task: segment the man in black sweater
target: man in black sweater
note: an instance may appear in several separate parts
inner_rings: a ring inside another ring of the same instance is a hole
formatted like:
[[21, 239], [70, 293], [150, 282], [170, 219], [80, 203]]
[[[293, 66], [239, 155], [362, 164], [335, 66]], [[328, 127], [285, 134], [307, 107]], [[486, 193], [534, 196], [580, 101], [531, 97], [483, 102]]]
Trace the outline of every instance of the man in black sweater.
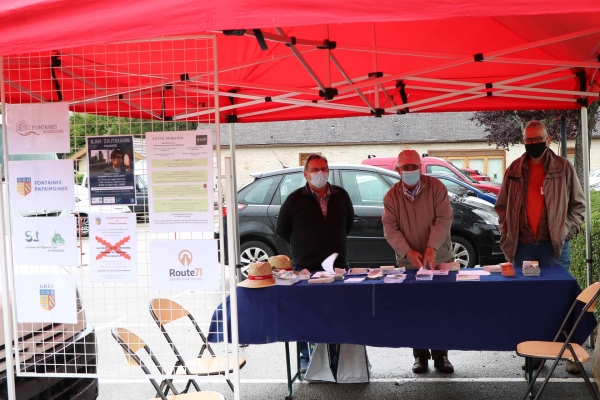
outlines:
[[[354, 217], [353, 207], [348, 193], [342, 188], [328, 183], [329, 171], [327, 159], [319, 154], [312, 154], [307, 158], [304, 168], [304, 174], [307, 184], [291, 193], [282, 205], [278, 217], [276, 230], [277, 234], [291, 246], [293, 270], [299, 271], [306, 269], [313, 272], [322, 270], [321, 263], [333, 253], [339, 253], [333, 267], [342, 268], [347, 268], [348, 264], [346, 258], [347, 250], [346, 237], [353, 227]], [[308, 343], [299, 341], [301, 370], [305, 372], [309, 361]]]

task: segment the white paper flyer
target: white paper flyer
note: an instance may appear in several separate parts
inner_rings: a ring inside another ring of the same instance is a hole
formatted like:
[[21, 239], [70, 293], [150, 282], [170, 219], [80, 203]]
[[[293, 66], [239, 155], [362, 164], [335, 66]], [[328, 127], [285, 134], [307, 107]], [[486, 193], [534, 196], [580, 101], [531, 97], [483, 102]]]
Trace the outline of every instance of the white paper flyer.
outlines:
[[48, 103], [18, 104], [6, 104], [7, 112], [7, 130], [8, 154], [53, 153], [69, 153], [70, 147], [69, 106], [68, 102], [52, 102]]
[[73, 324], [77, 323], [76, 288], [76, 280], [75, 276], [66, 274], [61, 275], [58, 274], [54, 275], [18, 275], [14, 276], [15, 288], [15, 294], [18, 323], [66, 323]]
[[78, 266], [78, 261], [76, 217], [37, 217], [33, 218], [15, 217], [12, 221], [13, 251], [15, 264], [24, 265]]

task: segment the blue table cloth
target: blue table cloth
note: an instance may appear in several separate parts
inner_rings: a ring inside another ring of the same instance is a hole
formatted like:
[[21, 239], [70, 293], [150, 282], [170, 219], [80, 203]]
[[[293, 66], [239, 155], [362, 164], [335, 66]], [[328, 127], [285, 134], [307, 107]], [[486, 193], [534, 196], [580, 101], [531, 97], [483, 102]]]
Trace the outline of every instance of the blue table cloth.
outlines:
[[[562, 267], [545, 267], [539, 277], [524, 277], [519, 269], [514, 278], [504, 278], [499, 273], [481, 277], [481, 282], [456, 282], [456, 271], [446, 276], [434, 276], [433, 281], [415, 281], [415, 271], [408, 271], [405, 282], [398, 284], [386, 284], [382, 281], [364, 281], [358, 285], [336, 281], [331, 284], [309, 284], [304, 281], [291, 286], [275, 286], [259, 289], [237, 288], [240, 344], [260, 344], [276, 342], [305, 341], [324, 343], [344, 343], [386, 347], [406, 347], [457, 350], [514, 350], [519, 342], [530, 340], [552, 340], [580, 289], [574, 278]], [[574, 341], [582, 343], [597, 324], [591, 312], [586, 314]], [[220, 313], [218, 309], [213, 316], [208, 340], [214, 342], [223, 340]]]

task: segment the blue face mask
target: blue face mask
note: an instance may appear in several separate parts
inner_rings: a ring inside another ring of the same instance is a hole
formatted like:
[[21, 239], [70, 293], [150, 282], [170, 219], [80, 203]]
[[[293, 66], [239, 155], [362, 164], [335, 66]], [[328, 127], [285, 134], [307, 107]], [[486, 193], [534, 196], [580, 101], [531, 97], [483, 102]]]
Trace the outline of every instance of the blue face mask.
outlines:
[[417, 184], [420, 178], [420, 170], [415, 170], [413, 171], [401, 171], [402, 180], [405, 184], [409, 186], [413, 186]]

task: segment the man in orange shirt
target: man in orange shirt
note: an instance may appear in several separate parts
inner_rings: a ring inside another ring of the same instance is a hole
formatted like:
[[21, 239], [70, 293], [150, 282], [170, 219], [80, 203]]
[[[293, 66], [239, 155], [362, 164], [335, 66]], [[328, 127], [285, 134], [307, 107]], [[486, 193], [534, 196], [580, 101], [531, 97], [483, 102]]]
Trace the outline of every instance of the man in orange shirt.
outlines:
[[[555, 154], [549, 147], [551, 140], [543, 123], [539, 121], [530, 121], [525, 128], [523, 141], [526, 151], [521, 157], [513, 162], [507, 170], [495, 206], [499, 219], [501, 234], [500, 245], [508, 261], [513, 262], [515, 268], [521, 268], [523, 260], [538, 260], [540, 267], [560, 265], [568, 269], [570, 265], [570, 239], [579, 232], [584, 218], [585, 205], [583, 191], [573, 167], [568, 160]], [[567, 372], [577, 372], [576, 363], [573, 368], [567, 368]], [[534, 361], [534, 367], [540, 363]]]

